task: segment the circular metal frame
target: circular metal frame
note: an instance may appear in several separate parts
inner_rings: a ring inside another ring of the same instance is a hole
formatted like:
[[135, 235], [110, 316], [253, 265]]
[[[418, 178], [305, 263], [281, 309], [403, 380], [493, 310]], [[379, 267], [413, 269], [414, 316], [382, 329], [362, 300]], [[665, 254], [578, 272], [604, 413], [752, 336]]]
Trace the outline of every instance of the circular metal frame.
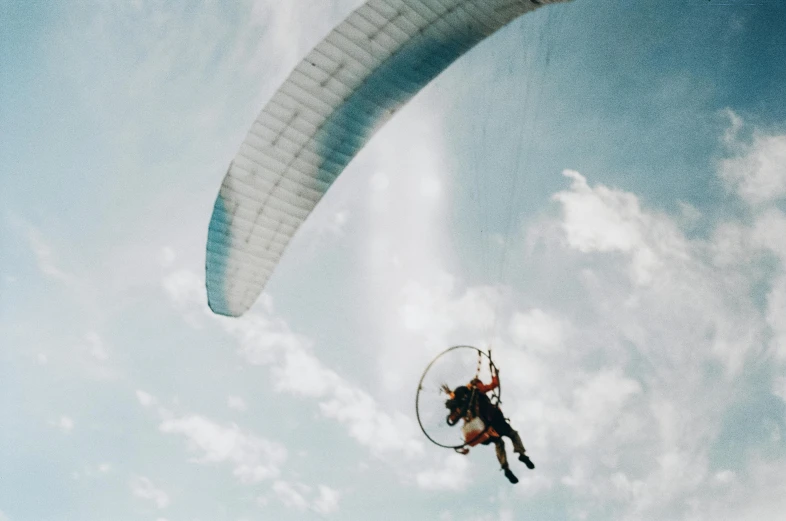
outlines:
[[[457, 345], [447, 349], [436, 356], [428, 365], [424, 371], [420, 379], [416, 395], [416, 414], [419, 426], [424, 434], [431, 442], [440, 447], [454, 449], [460, 449], [472, 444], [476, 440], [480, 439], [488, 430], [490, 426], [486, 426], [486, 429], [471, 440], [457, 445], [449, 445], [439, 442], [432, 438], [422, 423], [420, 415], [420, 396], [423, 389], [423, 382], [433, 365], [441, 358], [454, 350], [463, 349], [468, 349], [476, 351], [480, 356], [485, 358], [488, 362], [492, 375], [496, 375], [499, 380], [498, 371], [489, 354], [482, 350], [473, 346], [463, 345]], [[501, 399], [501, 382], [494, 391], [495, 405], [500, 403]]]

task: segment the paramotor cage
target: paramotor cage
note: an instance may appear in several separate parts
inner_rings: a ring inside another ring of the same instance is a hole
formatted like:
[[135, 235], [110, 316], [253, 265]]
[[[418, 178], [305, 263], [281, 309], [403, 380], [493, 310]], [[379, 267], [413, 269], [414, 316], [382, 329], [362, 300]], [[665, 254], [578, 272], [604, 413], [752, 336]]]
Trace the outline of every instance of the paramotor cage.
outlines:
[[[499, 383], [498, 371], [489, 353], [472, 346], [458, 345], [450, 348], [437, 355], [428, 365], [420, 379], [416, 396], [416, 413], [419, 425], [425, 436], [437, 446], [459, 450], [484, 442], [490, 436], [497, 435], [486, 421], [481, 429], [467, 427], [477, 425], [480, 396], [481, 391], [470, 383], [477, 378], [487, 384], [495, 377]], [[453, 392], [463, 386], [469, 394], [463, 399], [457, 414], [451, 414], [446, 402], [456, 398]], [[501, 402], [501, 384], [491, 391], [489, 399], [493, 407], [497, 407]], [[462, 431], [452, 428], [463, 419]]]

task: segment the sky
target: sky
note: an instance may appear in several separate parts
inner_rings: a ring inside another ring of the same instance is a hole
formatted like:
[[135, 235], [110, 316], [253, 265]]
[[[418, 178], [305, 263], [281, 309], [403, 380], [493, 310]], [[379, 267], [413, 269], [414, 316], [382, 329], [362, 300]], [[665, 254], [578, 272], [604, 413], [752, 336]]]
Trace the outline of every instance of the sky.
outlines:
[[[0, 521], [390, 520], [489, 521], [550, 520], [777, 520], [786, 508], [786, 103], [786, 6], [776, 1], [578, 1], [545, 7], [512, 23], [465, 55], [415, 97], [359, 153], [298, 232], [258, 303], [239, 320], [213, 315], [207, 307], [203, 280], [207, 226], [223, 174], [255, 116], [301, 58], [357, 6], [358, 0], [320, 1], [0, 1], [0, 419]], [[504, 389], [503, 407], [537, 467], [531, 471], [513, 460], [520, 484], [506, 482], [489, 447], [476, 447], [466, 457], [430, 444], [418, 427], [413, 403], [420, 374], [435, 354], [457, 343], [492, 349]]]

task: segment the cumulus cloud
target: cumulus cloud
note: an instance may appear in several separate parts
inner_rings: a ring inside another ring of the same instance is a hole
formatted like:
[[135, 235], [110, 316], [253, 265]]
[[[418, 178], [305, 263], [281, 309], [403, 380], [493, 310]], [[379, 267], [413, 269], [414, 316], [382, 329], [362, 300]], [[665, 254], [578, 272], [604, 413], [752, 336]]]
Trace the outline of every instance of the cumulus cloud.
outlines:
[[[711, 452], [735, 404], [734, 390], [751, 385], [745, 367], [765, 370], [767, 341], [777, 364], [782, 358], [786, 287], [782, 270], [786, 259], [786, 225], [780, 209], [763, 206], [771, 199], [760, 198], [752, 220], [726, 219], [704, 237], [687, 236], [680, 227], [696, 220], [696, 213], [672, 215], [645, 207], [635, 194], [591, 183], [576, 171], [565, 171], [571, 185], [553, 196], [561, 212], [557, 219], [532, 224], [538, 238], [564, 250], [559, 254], [573, 258], [578, 282], [588, 300], [573, 308], [570, 317], [546, 313], [541, 305], [511, 312], [507, 333], [510, 338], [494, 345], [503, 370], [504, 407], [536, 462], [539, 456], [550, 458], [548, 467], [539, 466], [537, 490], [560, 487], [571, 492], [577, 509], [589, 515], [602, 505], [618, 505], [621, 519], [650, 517], [712, 519], [698, 514], [720, 488], [732, 494], [722, 504], [740, 503], [731, 490], [751, 490], [733, 460], [726, 461]], [[779, 430], [765, 420], [759, 427], [771, 443], [780, 443]], [[772, 394], [786, 396], [783, 381], [773, 380]], [[760, 264], [763, 254], [769, 254], [778, 261], [764, 270]]]
[[401, 412], [385, 413], [370, 394], [343, 381], [331, 390], [330, 396], [320, 403], [320, 409], [326, 417], [334, 418], [347, 427], [350, 435], [376, 455], [391, 455], [400, 454], [410, 459], [422, 453], [424, 448], [412, 419]]
[[[419, 439], [417, 428], [411, 418], [404, 414], [386, 412], [369, 393], [354, 385], [323, 364], [314, 354], [311, 340], [292, 331], [286, 322], [275, 316], [269, 297], [263, 297], [263, 312], [251, 311], [240, 321], [214, 317], [238, 341], [240, 354], [252, 365], [269, 366], [276, 391], [319, 400], [319, 409], [325, 417], [333, 418], [346, 426], [350, 435], [378, 456], [398, 453], [411, 457], [423, 452], [423, 444]], [[192, 295], [192, 305], [202, 300], [203, 285], [193, 276], [177, 272], [172, 274], [172, 279], [185, 282], [184, 289], [170, 294], [177, 305], [183, 305], [182, 295]], [[170, 287], [171, 283], [165, 282], [165, 287]], [[188, 308], [185, 313], [193, 313]]]
[[245, 412], [247, 410], [247, 406], [245, 401], [242, 397], [236, 396], [229, 396], [227, 399], [227, 406], [231, 409], [241, 412]]
[[724, 137], [724, 141], [733, 155], [721, 161], [719, 168], [720, 176], [731, 190], [749, 204], [755, 205], [781, 199], [786, 195], [786, 135], [766, 133], [754, 128], [752, 137], [748, 142], [739, 138], [739, 131], [745, 124], [739, 116], [731, 113], [731, 123], [729, 130]]
[[88, 353], [96, 360], [100, 362], [106, 361], [109, 357], [108, 353], [105, 347], [102, 339], [98, 333], [94, 331], [90, 331], [85, 335], [85, 339], [87, 342]]
[[[271, 492], [287, 507], [302, 511], [311, 510], [325, 515], [337, 511], [340, 495], [338, 490], [322, 484], [315, 487], [299, 482], [288, 481], [280, 478], [282, 468], [288, 457], [288, 451], [283, 445], [260, 437], [234, 424], [223, 425], [198, 414], [180, 415], [159, 406], [156, 412], [161, 419], [159, 430], [165, 434], [185, 437], [187, 450], [195, 456], [190, 461], [199, 464], [228, 465], [232, 467], [234, 476], [240, 483], [249, 485], [272, 479]], [[135, 477], [131, 482], [133, 494], [137, 497], [152, 501], [161, 509], [170, 503], [168, 494], [154, 486], [147, 477]], [[143, 391], [136, 391], [137, 398], [144, 407], [149, 408], [159, 403], [155, 397]], [[109, 463], [98, 466], [98, 472], [105, 473], [110, 471]], [[256, 501], [263, 506], [267, 504], [268, 497], [262, 496]]]
[[[761, 325], [756, 307], [751, 297], [755, 280], [745, 271], [736, 268], [737, 263], [727, 261], [726, 266], [719, 266], [713, 262], [719, 248], [716, 244], [688, 240], [673, 220], [665, 214], [642, 210], [634, 195], [602, 186], [591, 187], [579, 173], [568, 173], [573, 182], [570, 190], [558, 193], [555, 198], [563, 208], [563, 228], [569, 247], [584, 253], [601, 252], [621, 252], [623, 257], [609, 259], [611, 271], [585, 271], [585, 284], [590, 294], [606, 307], [616, 298], [616, 309], [608, 310], [615, 326], [629, 329], [624, 333], [646, 356], [649, 351], [642, 335], [657, 333], [673, 339], [658, 356], [667, 355], [672, 363], [686, 362], [691, 354], [681, 347], [686, 342], [704, 344], [702, 336], [711, 335], [711, 350], [731, 372], [739, 371], [746, 355], [758, 348], [761, 335]], [[611, 233], [614, 228], [582, 216], [587, 206], [598, 206], [601, 214], [614, 213], [617, 229], [625, 229], [626, 233]], [[647, 308], [662, 320], [659, 324], [641, 324], [641, 313]], [[627, 269], [628, 280], [635, 285], [629, 288], [613, 271], [616, 267]], [[635, 324], [645, 325], [643, 329], [633, 330]], [[726, 255], [734, 255], [734, 251], [728, 250]]]
[[[786, 228], [777, 209], [753, 214], [753, 224], [731, 218], [701, 238], [689, 235], [680, 227], [699, 218], [695, 210], [684, 206], [677, 217], [648, 207], [634, 193], [593, 183], [576, 171], [567, 170], [568, 187], [553, 195], [560, 214], [539, 228], [540, 238], [558, 246], [559, 254], [575, 262], [575, 270], [564, 275], [580, 286], [583, 298], [569, 313], [549, 302], [530, 302], [523, 306], [499, 288], [471, 287], [444, 267], [450, 264], [430, 240], [440, 233], [433, 221], [440, 198], [422, 197], [425, 207], [412, 210], [419, 224], [413, 236], [411, 216], [394, 215], [397, 190], [420, 188], [419, 180], [403, 187], [382, 172], [371, 177], [368, 202], [373, 240], [368, 242], [368, 269], [380, 279], [369, 286], [380, 307], [368, 315], [381, 316], [380, 381], [385, 389], [407, 389], [406, 374], [419, 374], [431, 351], [444, 348], [452, 338], [487, 339], [486, 330], [504, 324], [493, 346], [503, 369], [504, 407], [539, 467], [520, 484], [532, 494], [556, 489], [574, 499], [579, 513], [618, 511], [620, 519], [697, 517], [697, 506], [722, 487], [744, 490], [742, 470], [727, 461], [713, 461], [712, 445], [718, 440], [736, 390], [747, 385], [745, 368], [761, 364], [764, 344], [772, 338], [773, 352], [786, 343], [779, 335], [786, 330], [786, 285], [779, 282], [782, 266], [775, 268], [773, 277], [754, 266], [762, 252], [786, 259]], [[413, 422], [321, 362], [315, 342], [293, 330], [273, 312], [271, 301], [264, 297], [259, 309], [238, 321], [215, 319], [236, 339], [241, 355], [251, 364], [268, 367], [276, 391], [315, 400], [322, 415], [345, 425], [350, 435], [376, 455], [415, 456], [423, 452]], [[456, 489], [468, 483], [467, 460], [453, 455], [434, 467], [413, 457], [408, 460], [418, 486], [429, 489]], [[182, 273], [173, 279], [170, 294], [176, 304], [202, 303], [204, 290], [198, 276]], [[279, 500], [298, 510], [314, 504], [312, 487], [279, 479], [276, 492]], [[731, 178], [743, 198], [750, 175]], [[775, 395], [786, 394], [781, 383], [772, 385]], [[775, 197], [773, 188], [767, 197], [757, 199], [761, 205]], [[401, 244], [408, 244], [412, 251], [402, 251]]]
[[769, 252], [777, 259], [780, 268], [773, 276], [766, 298], [767, 304], [766, 321], [772, 332], [772, 337], [770, 341], [770, 349], [781, 360], [786, 360], [786, 273], [783, 269], [786, 265], [786, 215], [778, 208], [766, 208], [757, 213], [752, 230], [748, 232], [744, 241], [749, 249]]
[[206, 297], [204, 294], [204, 288], [203, 279], [192, 272], [187, 270], [177, 270], [168, 274], [162, 282], [165, 292], [168, 296], [173, 304], [183, 311], [185, 318], [189, 324], [196, 328], [201, 328], [201, 322], [200, 318], [207, 312], [200, 307], [198, 311], [193, 309], [193, 303], [206, 303]]
[[337, 511], [339, 507], [340, 493], [339, 491], [325, 485], [318, 485], [318, 497], [314, 500], [313, 509], [322, 514], [329, 514]]
[[772, 333], [772, 338], [770, 342], [771, 349], [780, 360], [786, 361], [786, 274], [782, 274], [775, 279], [767, 296], [767, 322], [771, 329]]
[[576, 413], [570, 420], [570, 433], [569, 442], [578, 446], [590, 444], [598, 439], [599, 431], [609, 426], [620, 418], [622, 409], [631, 397], [641, 392], [641, 387], [638, 382], [621, 374], [618, 369], [605, 369], [588, 377], [588, 379], [575, 389], [572, 409]]
[[177, 257], [175, 250], [171, 247], [164, 247], [160, 253], [160, 263], [162, 267], [166, 268], [172, 266], [175, 261]]
[[274, 483], [272, 488], [275, 494], [282, 503], [288, 507], [303, 511], [307, 509], [309, 504], [304, 495], [309, 492], [309, 488], [305, 485], [297, 483], [291, 483], [279, 480]]
[[425, 490], [464, 490], [470, 482], [470, 478], [469, 471], [470, 467], [469, 462], [466, 456], [454, 453], [450, 453], [442, 462], [441, 467], [425, 469], [417, 473], [416, 477], [416, 481], [419, 487]]
[[340, 494], [338, 490], [332, 488], [325, 485], [320, 485], [316, 488], [297, 482], [290, 482], [282, 480], [277, 480], [272, 487], [272, 491], [279, 501], [287, 507], [301, 511], [311, 510], [323, 515], [333, 513], [337, 511], [339, 507]]
[[[187, 451], [196, 455], [191, 461], [200, 464], [227, 464], [233, 467], [233, 474], [241, 483], [250, 484], [277, 477], [288, 456], [287, 449], [281, 444], [258, 436], [233, 423], [222, 425], [199, 414], [177, 414], [159, 405], [155, 413], [162, 419], [158, 429], [165, 434], [179, 435], [185, 438]], [[138, 389], [135, 396], [143, 407], [150, 408], [159, 403], [155, 397]]]
[[[743, 367], [762, 365], [765, 339], [773, 337], [771, 353], [779, 354], [782, 308], [782, 264], [765, 280], [756, 263], [767, 250], [782, 260], [784, 231], [779, 210], [760, 207], [754, 215], [753, 225], [731, 219], [719, 224], [706, 238], [688, 238], [679, 226], [683, 216], [672, 216], [644, 207], [634, 194], [600, 185], [592, 186], [579, 172], [565, 171], [572, 185], [554, 196], [562, 211], [556, 227], [543, 226], [540, 230], [559, 230], [566, 249], [577, 254], [581, 285], [587, 294], [594, 324], [582, 325], [581, 337], [561, 336], [564, 353], [557, 368], [536, 346], [557, 335], [538, 335], [543, 326], [530, 311], [527, 321], [515, 313], [509, 330], [513, 340], [530, 334], [530, 350], [513, 358], [523, 366], [534, 367], [532, 374], [516, 373], [536, 379], [542, 387], [526, 386], [528, 404], [513, 412], [513, 421], [535, 429], [522, 431], [526, 442], [566, 456], [559, 484], [573, 491], [574, 497], [595, 501], [622, 505], [628, 519], [657, 515], [680, 517], [685, 504], [699, 505], [719, 487], [738, 486], [737, 472], [730, 468], [713, 472], [710, 448], [720, 434], [734, 400], [732, 387], [750, 385]], [[774, 395], [782, 392], [777, 380], [773, 385]], [[765, 300], [756, 295], [763, 284]]]
[[521, 495], [526, 497], [535, 496], [549, 491], [553, 489], [555, 484], [553, 478], [540, 472], [533, 473], [531, 472], [527, 472], [519, 475], [519, 483], [515, 491], [517, 495]]
[[511, 319], [509, 328], [511, 337], [513, 341], [526, 347], [541, 351], [559, 351], [563, 346], [563, 339], [567, 325], [558, 318], [550, 315], [539, 309], [533, 309], [527, 312], [515, 312]]
[[135, 393], [138, 400], [140, 404], [144, 407], [148, 407], [158, 402], [151, 394], [138, 390]]
[[55, 421], [51, 421], [50, 424], [58, 428], [63, 432], [67, 434], [71, 432], [74, 428], [75, 424], [74, 420], [68, 416], [63, 415], [59, 419]]
[[712, 487], [704, 493], [691, 498], [689, 505], [690, 516], [699, 521], [709, 521], [720, 518], [748, 521], [779, 519], [786, 505], [786, 499], [779, 491], [786, 476], [786, 465], [781, 461], [767, 461], [759, 455], [754, 455], [746, 470], [746, 476], [739, 476], [729, 471], [721, 471], [713, 475], [711, 481]]
[[170, 499], [167, 493], [159, 488], [157, 488], [149, 478], [142, 476], [136, 476], [131, 479], [129, 484], [134, 497], [149, 501], [156, 505], [157, 508], [162, 509], [166, 507], [170, 504]]
[[95, 465], [85, 465], [81, 471], [74, 471], [71, 476], [75, 479], [81, 479], [82, 477], [91, 478], [99, 478], [109, 474], [112, 470], [112, 464], [105, 462]]
[[19, 221], [17, 224], [21, 227], [30, 246], [36, 258], [38, 269], [45, 275], [66, 284], [70, 285], [75, 282], [74, 276], [61, 268], [58, 263], [57, 255], [51, 245], [46, 239], [40, 230], [34, 226], [24, 221]]
[[729, 484], [734, 481], [736, 476], [734, 472], [729, 470], [724, 470], [718, 472], [714, 474], [712, 479], [716, 484], [721, 485], [725, 485]]
[[[632, 255], [631, 269], [633, 278], [637, 283], [646, 284], [651, 281], [653, 270], [657, 269], [659, 261], [651, 246], [642, 235], [644, 231], [643, 227], [654, 228], [659, 224], [670, 228], [668, 221], [663, 219], [658, 222], [651, 216], [642, 213], [637, 197], [633, 194], [600, 186], [591, 189], [586, 179], [576, 171], [566, 170], [562, 173], [573, 181], [569, 190], [554, 194], [553, 199], [561, 203], [564, 216], [562, 224], [569, 246], [583, 252], [617, 252], [628, 253]], [[671, 245], [663, 242], [658, 244], [664, 248], [680, 248], [679, 244]], [[668, 233], [663, 236], [677, 238], [673, 235]]]
[[333, 371], [323, 366], [317, 358], [308, 350], [303, 347], [299, 348], [286, 350], [278, 363], [271, 370], [275, 383], [276, 390], [309, 397], [322, 397], [342, 383], [341, 378]]
[[777, 396], [786, 403], [786, 377], [781, 376], [776, 378], [773, 383], [772, 389], [772, 393]]
[[199, 463], [230, 463], [234, 468], [233, 473], [241, 483], [254, 483], [279, 476], [281, 466], [287, 458], [287, 450], [283, 445], [261, 438], [241, 429], [235, 424], [224, 426], [198, 415], [187, 415], [163, 420], [159, 427], [162, 432], [169, 434], [179, 434], [186, 438], [188, 451], [198, 454], [192, 461]]
[[435, 344], [444, 345], [444, 338], [459, 327], [474, 330], [483, 330], [491, 326], [495, 318], [495, 305], [499, 295], [491, 288], [473, 287], [461, 292], [454, 276], [444, 272], [438, 272], [436, 276], [428, 283], [411, 280], [404, 284], [398, 295], [400, 304], [399, 313], [402, 325], [408, 330], [415, 332], [422, 332], [430, 336]]

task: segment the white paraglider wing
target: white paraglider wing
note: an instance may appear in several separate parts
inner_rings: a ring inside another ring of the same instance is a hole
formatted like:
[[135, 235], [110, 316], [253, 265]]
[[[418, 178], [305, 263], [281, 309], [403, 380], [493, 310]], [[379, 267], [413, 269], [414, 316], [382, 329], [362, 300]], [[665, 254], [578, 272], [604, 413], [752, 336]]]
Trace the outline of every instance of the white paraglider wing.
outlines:
[[295, 232], [348, 163], [383, 124], [433, 78], [480, 41], [519, 16], [543, 4], [565, 1], [561, 0], [371, 0], [352, 13], [306, 56], [266, 105], [251, 128], [222, 183], [209, 226], [206, 261], [206, 283], [209, 307], [216, 313], [229, 316], [240, 316], [254, 304]]

